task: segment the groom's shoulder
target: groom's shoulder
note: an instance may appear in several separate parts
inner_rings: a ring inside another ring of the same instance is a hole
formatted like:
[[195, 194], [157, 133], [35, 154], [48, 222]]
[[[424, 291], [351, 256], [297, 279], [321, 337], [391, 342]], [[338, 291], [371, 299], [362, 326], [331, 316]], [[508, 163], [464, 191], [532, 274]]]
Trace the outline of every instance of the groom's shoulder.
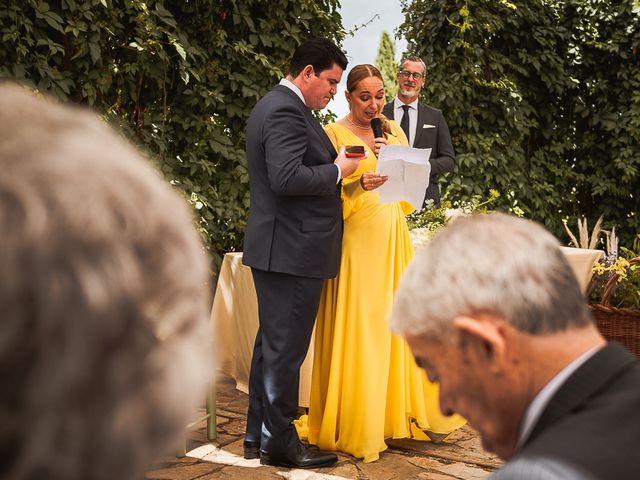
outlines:
[[288, 114], [298, 116], [304, 116], [304, 112], [302, 110], [303, 105], [302, 104], [293, 92], [289, 91], [286, 87], [276, 86], [261, 98], [256, 104], [252, 111], [252, 115], [259, 115], [272, 114], [278, 111], [288, 112]]
[[261, 98], [253, 108], [249, 117], [247, 124], [247, 130], [252, 131], [256, 129], [260, 132], [264, 126], [270, 127], [273, 123], [266, 120], [275, 118], [295, 120], [296, 124], [304, 124], [305, 114], [303, 110], [303, 105], [292, 91], [289, 95], [287, 87], [276, 86]]
[[295, 93], [288, 88], [281, 85], [277, 85], [274, 87], [264, 95], [260, 101], [270, 103], [274, 102], [279, 103], [285, 103], [296, 104], [298, 99]]

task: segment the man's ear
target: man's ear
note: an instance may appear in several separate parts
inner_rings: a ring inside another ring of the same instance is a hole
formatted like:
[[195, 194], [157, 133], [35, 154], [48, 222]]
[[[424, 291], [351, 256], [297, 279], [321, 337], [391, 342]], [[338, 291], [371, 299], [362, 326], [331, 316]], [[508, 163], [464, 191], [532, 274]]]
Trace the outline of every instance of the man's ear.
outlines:
[[303, 80], [308, 81], [314, 74], [314, 68], [313, 66], [309, 64], [310, 65], [305, 66], [301, 73]]
[[491, 317], [486, 317], [458, 316], [453, 321], [454, 328], [458, 331], [461, 341], [469, 343], [476, 346], [480, 349], [480, 353], [487, 361], [491, 365], [491, 369], [501, 369], [505, 362], [506, 344], [505, 332], [501, 327], [501, 322], [497, 321]]

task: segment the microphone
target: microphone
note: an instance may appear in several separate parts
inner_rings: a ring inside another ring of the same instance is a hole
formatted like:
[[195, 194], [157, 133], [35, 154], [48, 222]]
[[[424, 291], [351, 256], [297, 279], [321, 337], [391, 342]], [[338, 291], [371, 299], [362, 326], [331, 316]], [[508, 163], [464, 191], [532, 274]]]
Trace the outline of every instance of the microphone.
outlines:
[[372, 130], [373, 130], [374, 138], [380, 138], [384, 136], [383, 131], [382, 122], [380, 118], [372, 118], [370, 122]]

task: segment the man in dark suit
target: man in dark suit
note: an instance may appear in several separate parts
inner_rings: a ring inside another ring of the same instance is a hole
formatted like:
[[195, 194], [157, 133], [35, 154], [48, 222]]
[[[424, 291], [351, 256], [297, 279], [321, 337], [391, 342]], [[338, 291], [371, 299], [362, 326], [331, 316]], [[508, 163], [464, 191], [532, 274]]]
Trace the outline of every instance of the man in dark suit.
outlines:
[[409, 141], [410, 145], [416, 148], [432, 148], [430, 159], [431, 167], [430, 181], [426, 191], [425, 202], [432, 199], [435, 205], [440, 205], [440, 193], [438, 183], [439, 175], [451, 171], [455, 168], [455, 155], [448, 127], [442, 112], [437, 109], [419, 102], [419, 93], [425, 82], [426, 76], [426, 66], [420, 57], [408, 57], [401, 62], [401, 67], [397, 75], [398, 89], [397, 95], [393, 102], [387, 103], [383, 109], [383, 114], [388, 118], [397, 121], [403, 129]]
[[418, 362], [440, 387], [440, 406], [444, 414], [461, 413], [480, 434], [484, 447], [509, 462], [491, 478], [500, 479], [636, 479], [640, 471], [640, 364], [636, 358], [617, 344], [607, 344], [597, 329], [577, 281], [555, 238], [539, 224], [501, 214], [490, 214], [458, 219], [417, 252], [399, 286], [390, 326], [406, 338]]
[[329, 40], [315, 39], [303, 43], [294, 54], [286, 78], [257, 103], [248, 119], [246, 147], [249, 172], [250, 208], [244, 243], [243, 263], [251, 267], [258, 300], [260, 326], [257, 333], [252, 359], [249, 390], [250, 401], [244, 445], [245, 458], [260, 458], [263, 464], [305, 468], [332, 465], [338, 460], [336, 456], [302, 444], [292, 423], [297, 414], [299, 379], [299, 369], [307, 353], [318, 307], [323, 279], [335, 277], [339, 266], [342, 232], [341, 179], [357, 169], [358, 160], [345, 157], [344, 148], [338, 154], [311, 111], [324, 108], [334, 94], [347, 63], [344, 53]]

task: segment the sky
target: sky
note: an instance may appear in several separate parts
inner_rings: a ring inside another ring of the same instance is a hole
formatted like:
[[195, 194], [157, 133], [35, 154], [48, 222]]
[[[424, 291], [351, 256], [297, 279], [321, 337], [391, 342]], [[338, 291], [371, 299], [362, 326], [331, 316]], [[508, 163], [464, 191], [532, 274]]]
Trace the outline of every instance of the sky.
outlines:
[[399, 60], [407, 45], [404, 39], [399, 40], [395, 38], [396, 29], [404, 20], [399, 0], [386, 0], [379, 2], [371, 0], [341, 0], [342, 5], [340, 11], [343, 20], [343, 24], [346, 31], [352, 30], [356, 26], [364, 24], [377, 15], [367, 26], [360, 29], [351, 37], [345, 38], [342, 45], [348, 57], [349, 64], [343, 76], [336, 95], [332, 101], [326, 107], [341, 118], [348, 113], [348, 106], [344, 94], [346, 79], [349, 69], [356, 65], [364, 63], [374, 64], [380, 43], [382, 32], [387, 31], [395, 41], [396, 49], [396, 59]]

